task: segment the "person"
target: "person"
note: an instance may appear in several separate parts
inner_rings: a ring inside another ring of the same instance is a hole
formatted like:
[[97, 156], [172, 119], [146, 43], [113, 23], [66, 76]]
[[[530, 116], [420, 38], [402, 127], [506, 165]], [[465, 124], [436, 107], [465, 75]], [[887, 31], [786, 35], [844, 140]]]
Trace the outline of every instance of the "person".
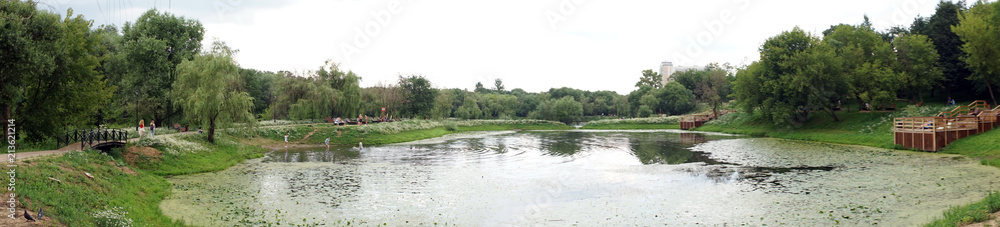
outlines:
[[284, 135], [284, 139], [285, 145], [283, 146], [287, 147], [289, 134], [287, 132], [285, 136]]
[[363, 142], [359, 141], [359, 149], [364, 149], [363, 144]]
[[928, 120], [927, 124], [924, 127], [924, 129], [933, 129], [933, 122], [934, 121]]
[[952, 106], [955, 106], [956, 104], [955, 100], [950, 97], [948, 99], [948, 104]]
[[865, 110], [869, 110], [870, 111], [871, 110], [870, 107], [869, 103], [866, 102], [865, 105]]
[[202, 129], [200, 126], [198, 129], [198, 133], [201, 134], [203, 133]]
[[155, 129], [156, 125], [155, 124], [155, 120], [151, 120], [150, 127], [151, 136], [155, 136]]
[[145, 131], [144, 126], [144, 120], [141, 119], [139, 122], [139, 126], [138, 133], [141, 138], [143, 136]]
[[324, 142], [327, 148], [329, 148], [329, 145], [330, 139], [331, 138], [327, 137]]

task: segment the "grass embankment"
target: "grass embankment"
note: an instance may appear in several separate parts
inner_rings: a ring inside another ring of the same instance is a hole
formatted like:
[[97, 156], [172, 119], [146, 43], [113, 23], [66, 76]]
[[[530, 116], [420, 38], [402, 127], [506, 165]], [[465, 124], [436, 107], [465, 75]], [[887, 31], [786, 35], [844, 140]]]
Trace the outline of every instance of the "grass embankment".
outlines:
[[[24, 161], [18, 168], [17, 194], [19, 202], [33, 213], [43, 207], [47, 217], [56, 219], [60, 223], [76, 226], [183, 226], [183, 223], [172, 220], [161, 212], [159, 204], [170, 192], [171, 186], [164, 178], [168, 176], [215, 171], [227, 168], [245, 159], [261, 157], [263, 153], [261, 148], [241, 144], [230, 138], [220, 137], [217, 144], [209, 144], [199, 135], [184, 135], [174, 139], [145, 141], [141, 142], [158, 149], [135, 147], [107, 155], [97, 151], [78, 151], [59, 156]], [[196, 151], [181, 150], [191, 148], [186, 146], [197, 146]], [[165, 143], [161, 141], [180, 142], [176, 144]], [[87, 177], [85, 173], [91, 174], [93, 178]], [[53, 224], [49, 218], [46, 224]]]
[[591, 121], [580, 128], [582, 129], [598, 129], [602, 130], [625, 129], [680, 129], [679, 122], [680, 116], [672, 116], [668, 117], [656, 117], [644, 118], [622, 119], [614, 119]]
[[289, 134], [289, 143], [294, 144], [318, 145], [323, 143], [326, 138], [330, 138], [331, 145], [348, 146], [355, 146], [360, 142], [369, 145], [378, 145], [413, 141], [438, 137], [453, 133], [471, 131], [536, 130], [567, 130], [573, 127], [558, 122], [535, 120], [470, 120], [458, 121], [450, 120], [440, 121], [412, 120], [397, 122], [372, 124], [357, 126], [338, 126], [330, 124], [301, 125], [282, 127], [260, 127], [251, 132], [236, 133], [243, 137], [258, 136], [262, 138], [283, 143], [285, 134]]

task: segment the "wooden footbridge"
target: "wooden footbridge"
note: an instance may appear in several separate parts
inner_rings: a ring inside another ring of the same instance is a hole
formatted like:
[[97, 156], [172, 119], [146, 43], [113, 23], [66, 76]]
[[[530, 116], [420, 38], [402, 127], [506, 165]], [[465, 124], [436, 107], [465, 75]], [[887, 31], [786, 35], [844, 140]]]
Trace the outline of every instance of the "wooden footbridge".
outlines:
[[710, 112], [706, 114], [699, 114], [682, 116], [680, 122], [680, 128], [684, 130], [689, 130], [693, 128], [702, 126], [704, 123], [731, 112], [734, 112], [731, 110], [719, 110], [717, 117], [714, 112]]
[[894, 143], [908, 148], [929, 151], [937, 151], [956, 140], [991, 130], [1000, 126], [998, 119], [1000, 115], [1000, 106], [992, 108], [983, 100], [978, 100], [964, 106], [958, 106], [954, 110], [943, 112], [933, 117], [917, 117], [895, 118], [894, 123]]
[[57, 137], [57, 147], [62, 147], [79, 142], [81, 151], [82, 150], [89, 147], [98, 150], [107, 151], [115, 147], [120, 147], [124, 146], [128, 139], [128, 134], [126, 131], [118, 129], [101, 129], [94, 129], [74, 130], [67, 132], [62, 135]]

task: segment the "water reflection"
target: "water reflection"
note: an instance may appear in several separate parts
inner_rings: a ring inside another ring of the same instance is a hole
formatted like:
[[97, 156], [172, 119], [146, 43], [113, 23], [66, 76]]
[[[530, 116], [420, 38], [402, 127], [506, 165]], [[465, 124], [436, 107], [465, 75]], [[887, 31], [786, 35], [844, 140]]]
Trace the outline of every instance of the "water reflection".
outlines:
[[581, 225], [585, 226], [658, 225], [775, 225], [810, 226], [887, 224], [892, 225], [915, 225], [953, 205], [967, 203], [1000, 186], [1000, 173], [972, 161], [811, 143], [798, 143], [772, 139], [746, 139], [725, 135], [691, 133], [669, 130], [645, 131], [580, 131], [486, 133], [367, 148], [360, 151], [337, 147], [278, 150], [258, 159], [221, 172], [170, 178], [176, 192], [160, 206], [167, 215], [201, 226], [334, 225], [386, 223], [390, 226], [443, 225], [473, 226], [494, 225]]
[[359, 151], [344, 147], [333, 147], [329, 148], [321, 147], [304, 147], [302, 148], [290, 148], [280, 149], [273, 152], [267, 153], [263, 159], [263, 162], [340, 162], [358, 158], [360, 154]]

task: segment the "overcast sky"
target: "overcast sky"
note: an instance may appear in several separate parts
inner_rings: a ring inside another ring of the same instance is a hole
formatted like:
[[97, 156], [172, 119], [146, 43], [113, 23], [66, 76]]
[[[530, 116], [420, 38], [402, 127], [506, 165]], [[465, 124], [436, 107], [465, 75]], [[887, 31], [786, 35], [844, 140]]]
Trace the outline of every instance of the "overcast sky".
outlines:
[[798, 26], [817, 35], [835, 23], [859, 24], [866, 13], [878, 29], [909, 25], [915, 17], [932, 15], [938, 0], [872, 1], [868, 0], [816, 1], [759, 1], [755, 0], [709, 1], [640, 0], [626, 1], [598, 0], [512, 0], [496, 1], [440, 0], [300, 0], [291, 1], [249, 0], [94, 0], [41, 0], [43, 7], [64, 15], [68, 7], [99, 24], [114, 24], [120, 27], [127, 21], [133, 21], [145, 11], [154, 8], [202, 22], [206, 28], [205, 47], [216, 37], [240, 51], [236, 58], [242, 67], [270, 71], [302, 71], [318, 69], [328, 58], [340, 63], [342, 69], [352, 70], [362, 77], [362, 86], [395, 82], [398, 75], [420, 74], [429, 78], [435, 87], [471, 89], [480, 81], [490, 88], [494, 79], [501, 78], [508, 89], [519, 88], [535, 92], [563, 86], [593, 91], [608, 90], [626, 93], [632, 90], [643, 69], [656, 69], [663, 60], [682, 66], [696, 66], [716, 62], [744, 65], [758, 59], [757, 49], [765, 39]]

